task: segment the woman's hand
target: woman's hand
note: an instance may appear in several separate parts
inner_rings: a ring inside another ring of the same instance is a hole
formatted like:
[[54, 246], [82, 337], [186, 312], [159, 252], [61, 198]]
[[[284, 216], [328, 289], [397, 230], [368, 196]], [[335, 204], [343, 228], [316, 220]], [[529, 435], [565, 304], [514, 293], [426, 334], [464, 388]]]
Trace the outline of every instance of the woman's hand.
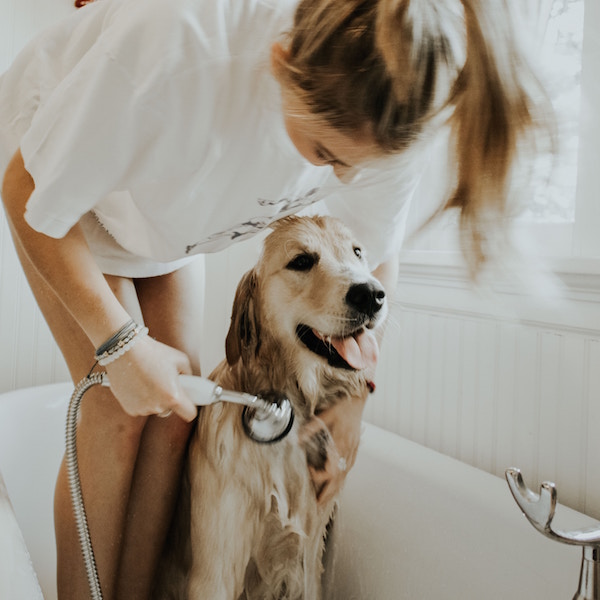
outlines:
[[325, 505], [341, 491], [347, 472], [354, 464], [357, 455], [360, 439], [362, 424], [362, 415], [369, 389], [365, 389], [364, 395], [339, 402], [330, 408], [320, 413], [305, 424], [300, 433], [300, 442], [306, 449], [309, 465], [309, 469], [317, 495], [319, 505]]
[[[16, 245], [25, 254], [37, 271], [67, 308], [95, 347], [105, 341], [107, 332], [115, 331], [131, 317], [116, 297], [96, 263], [90, 251], [80, 226], [76, 224], [63, 238], [55, 239], [33, 230], [24, 219], [26, 203], [35, 188], [34, 181], [25, 168], [21, 153], [17, 150], [6, 170], [2, 187], [2, 199]], [[187, 421], [193, 420], [198, 412], [179, 384], [178, 375], [191, 373], [190, 363], [185, 354], [142, 335], [130, 350], [107, 366], [111, 389], [127, 414], [139, 416], [162, 413], [171, 410]]]
[[187, 356], [182, 352], [146, 336], [140, 336], [130, 350], [106, 367], [112, 392], [126, 413], [132, 416], [146, 416], [154, 414], [168, 415], [170, 410], [186, 421], [191, 421], [197, 416], [197, 408], [184, 392], [179, 382], [179, 374], [192, 374], [191, 366]]

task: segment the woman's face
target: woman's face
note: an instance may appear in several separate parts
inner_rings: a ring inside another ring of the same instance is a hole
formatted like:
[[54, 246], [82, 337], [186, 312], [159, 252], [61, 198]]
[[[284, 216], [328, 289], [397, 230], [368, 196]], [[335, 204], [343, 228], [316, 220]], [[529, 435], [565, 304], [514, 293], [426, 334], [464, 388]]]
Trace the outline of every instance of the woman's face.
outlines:
[[287, 60], [288, 52], [278, 43], [274, 43], [271, 49], [271, 59], [272, 71], [282, 86], [282, 106], [286, 130], [292, 142], [303, 157], [313, 164], [320, 166], [330, 165], [339, 180], [346, 183], [352, 180], [362, 163], [381, 154], [371, 136], [367, 133], [352, 135], [346, 134], [325, 123], [305, 107], [291, 91], [285, 89], [285, 85], [277, 76], [279, 65]]
[[362, 163], [378, 154], [375, 144], [368, 136], [350, 136], [322, 122], [306, 110], [293, 109], [284, 101], [283, 107], [284, 113], [284, 121], [288, 135], [300, 154], [311, 163], [318, 166], [331, 166], [337, 178], [346, 183], [350, 181], [357, 172]]

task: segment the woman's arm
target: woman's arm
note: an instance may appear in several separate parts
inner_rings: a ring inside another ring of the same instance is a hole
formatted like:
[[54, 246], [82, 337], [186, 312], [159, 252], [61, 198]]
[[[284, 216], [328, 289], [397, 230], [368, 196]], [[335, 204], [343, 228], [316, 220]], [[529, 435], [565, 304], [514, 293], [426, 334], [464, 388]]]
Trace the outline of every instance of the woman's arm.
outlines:
[[[54, 239], [32, 229], [24, 219], [26, 204], [36, 185], [25, 167], [19, 150], [10, 162], [5, 174], [2, 187], [2, 197], [14, 241], [28, 257], [44, 280], [48, 283], [82, 328], [96, 349], [131, 318], [116, 298], [94, 260], [79, 226], [74, 226], [62, 239]], [[196, 409], [179, 387], [176, 374], [190, 371], [189, 362], [184, 354], [148, 338], [142, 338], [127, 355], [127, 359], [116, 360], [107, 367], [112, 390], [126, 412], [132, 415], [145, 415], [170, 409], [188, 421], [195, 417]]]
[[[327, 449], [327, 461], [323, 470], [318, 470], [310, 467], [311, 475], [316, 488], [319, 502], [325, 504], [337, 494], [344, 482], [347, 470], [352, 467], [356, 459], [360, 440], [363, 411], [369, 394], [371, 390], [366, 387], [362, 396], [357, 396], [336, 404], [308, 423], [301, 437], [308, 445], [310, 436], [315, 434], [325, 426], [331, 435], [330, 439], [332, 442]], [[373, 271], [373, 275], [383, 284], [389, 302], [394, 293], [397, 283], [397, 277], [399, 262], [397, 256], [380, 265]], [[376, 335], [379, 343], [379, 346], [382, 342], [384, 327], [379, 327]], [[367, 373], [367, 378], [374, 381], [375, 373]]]
[[130, 318], [112, 293], [102, 274], [96, 265], [78, 226], [73, 227], [63, 239], [53, 239], [32, 229], [25, 220], [24, 216], [26, 203], [34, 189], [34, 181], [24, 167], [21, 153], [17, 152], [9, 164], [3, 181], [2, 196], [10, 227], [16, 243], [19, 243], [42, 277], [51, 285], [55, 292], [87, 334], [93, 345], [97, 347]]
[[[398, 256], [394, 256], [378, 266], [372, 273], [382, 284], [386, 293], [388, 308], [395, 298], [396, 289], [398, 282], [399, 259]], [[376, 336], [380, 346], [381, 347], [385, 325], [378, 328], [376, 332]]]

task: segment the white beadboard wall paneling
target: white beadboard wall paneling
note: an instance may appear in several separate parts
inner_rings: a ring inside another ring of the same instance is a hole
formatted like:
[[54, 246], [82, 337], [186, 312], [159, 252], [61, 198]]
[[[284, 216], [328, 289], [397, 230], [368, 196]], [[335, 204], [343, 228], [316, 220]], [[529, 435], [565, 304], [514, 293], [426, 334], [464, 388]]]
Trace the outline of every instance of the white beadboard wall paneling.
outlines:
[[487, 471], [493, 471], [495, 467], [496, 438], [495, 425], [495, 416], [497, 400], [494, 387], [497, 349], [497, 330], [496, 323], [492, 321], [479, 321], [477, 329], [477, 348], [476, 407], [476, 416], [474, 434], [474, 445], [477, 458], [476, 466]]
[[444, 383], [440, 388], [441, 426], [439, 449], [442, 453], [457, 456], [460, 445], [462, 402], [462, 375], [461, 370], [464, 342], [461, 333], [461, 322], [457, 319], [447, 317], [444, 321], [444, 337], [441, 346], [443, 354], [441, 375]]
[[513, 458], [516, 463], [531, 480], [537, 480], [537, 446], [537, 436], [539, 424], [538, 397], [536, 387], [538, 379], [538, 363], [539, 353], [538, 336], [530, 327], [525, 327], [517, 331], [517, 338], [515, 368], [513, 376], [517, 384], [512, 398], [513, 408], [513, 422], [511, 446], [513, 451]]
[[559, 420], [559, 405], [561, 401], [569, 403], [568, 397], [562, 396], [563, 390], [561, 384], [563, 379], [561, 371], [562, 365], [563, 347], [565, 334], [551, 332], [540, 332], [538, 343], [540, 352], [538, 357], [539, 377], [539, 384], [536, 390], [538, 437], [539, 452], [537, 468], [537, 477], [555, 481], [557, 474], [556, 458], [557, 450], [557, 443], [560, 435]]
[[587, 435], [583, 435], [587, 427], [586, 410], [588, 382], [588, 370], [585, 353], [586, 340], [584, 336], [565, 336], [563, 341], [562, 364], [561, 372], [569, 375], [561, 378], [557, 418], [559, 429], [555, 446], [556, 477], [561, 501], [570, 505], [583, 507], [584, 498], [583, 485], [586, 475]]
[[415, 393], [411, 424], [411, 438], [424, 445], [425, 441], [426, 426], [425, 413], [427, 408], [429, 375], [429, 369], [428, 364], [429, 360], [428, 351], [430, 330], [428, 324], [428, 315], [420, 313], [414, 315], [416, 322], [413, 352], [411, 357], [413, 362], [414, 391]]
[[[478, 324], [475, 320], [463, 322], [461, 334], [463, 338], [463, 353], [460, 367], [462, 395], [461, 409], [459, 415], [460, 436], [459, 441], [458, 456], [459, 460], [470, 461], [473, 465], [479, 461], [478, 449], [476, 443], [477, 421], [480, 402], [478, 395], [478, 363], [479, 357]], [[488, 395], [484, 400], [490, 400]], [[436, 368], [442, 366], [437, 364]]]
[[596, 339], [587, 341], [587, 351], [588, 359], [587, 363], [588, 375], [586, 379], [589, 383], [587, 390], [587, 397], [585, 405], [585, 427], [586, 435], [582, 441], [588, 442], [583, 448], [585, 460], [583, 462], [585, 470], [584, 476], [586, 484], [584, 500], [584, 511], [600, 517], [600, 512], [598, 508], [600, 496], [600, 374], [600, 340]]
[[[546, 479], [557, 483], [561, 502], [600, 518], [600, 362], [600, 278], [594, 274], [564, 276], [567, 285], [562, 302], [552, 305], [540, 299], [524, 298], [523, 306], [516, 309], [519, 295], [509, 287], [494, 298], [475, 293], [456, 270], [410, 268], [401, 278], [398, 302], [393, 306], [382, 349], [377, 390], [366, 405], [366, 419], [420, 443], [502, 477], [506, 467], [518, 466], [533, 489]], [[505, 296], [510, 307], [507, 311], [501, 307]]]
[[[441, 444], [443, 410], [442, 412], [443, 387], [445, 382], [443, 376], [435, 378], [427, 377], [426, 369], [422, 369], [423, 378], [426, 383], [426, 389], [423, 415], [424, 429], [424, 444], [433, 447], [439, 448]], [[432, 317], [428, 325], [427, 336], [423, 336], [426, 341], [424, 350], [432, 363], [443, 365], [443, 345], [445, 324], [444, 319]]]
[[517, 335], [518, 327], [514, 324], [507, 324], [503, 325], [498, 325], [496, 374], [493, 382], [495, 393], [495, 401], [496, 405], [495, 422], [496, 449], [495, 456], [494, 473], [499, 473], [502, 469], [515, 465], [515, 458], [512, 445], [513, 415], [514, 405], [513, 399], [516, 391], [517, 383], [513, 374], [515, 370], [516, 360]]

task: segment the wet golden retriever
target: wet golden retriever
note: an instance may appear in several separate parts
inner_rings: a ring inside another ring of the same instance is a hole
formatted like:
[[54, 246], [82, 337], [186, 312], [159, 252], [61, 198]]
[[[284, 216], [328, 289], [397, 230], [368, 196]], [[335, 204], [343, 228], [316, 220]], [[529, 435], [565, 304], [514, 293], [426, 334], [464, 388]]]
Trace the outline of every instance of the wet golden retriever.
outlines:
[[226, 389], [255, 393], [277, 389], [290, 399], [296, 414], [292, 431], [282, 440], [268, 445], [255, 442], [244, 433], [239, 405], [220, 403], [201, 409], [196, 430], [190, 443], [186, 480], [165, 565], [160, 574], [155, 597], [197, 600], [317, 600], [321, 597], [320, 584], [325, 532], [336, 500], [320, 506], [307, 465], [322, 469], [326, 458], [322, 435], [313, 436], [313, 444], [300, 443], [298, 434], [304, 424], [331, 404], [367, 394], [368, 382], [364, 371], [375, 363], [377, 351], [373, 330], [383, 322], [387, 309], [384, 289], [370, 274], [359, 244], [345, 226], [330, 217], [289, 217], [277, 223], [266, 240], [259, 263], [243, 277], [237, 288], [226, 345], [226, 358], [209, 377]]

